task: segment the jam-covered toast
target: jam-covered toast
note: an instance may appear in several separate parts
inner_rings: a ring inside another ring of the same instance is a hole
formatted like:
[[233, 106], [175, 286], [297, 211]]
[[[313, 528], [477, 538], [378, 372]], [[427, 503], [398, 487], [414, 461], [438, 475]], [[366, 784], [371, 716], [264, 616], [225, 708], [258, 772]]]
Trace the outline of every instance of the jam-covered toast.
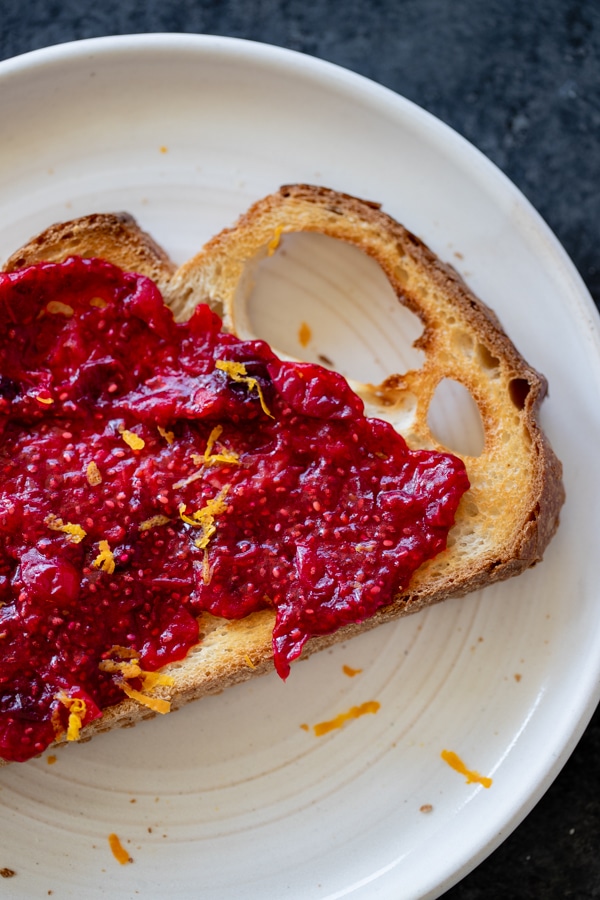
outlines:
[[[231, 227], [212, 239], [198, 255], [178, 269], [128, 215], [98, 214], [53, 226], [20, 249], [6, 263], [4, 272], [16, 272], [41, 261], [59, 262], [72, 256], [98, 257], [155, 280], [178, 320], [188, 319], [199, 304], [208, 303], [222, 319], [226, 330], [235, 334], [239, 295], [251, 267], [275, 249], [285, 233], [316, 232], [353, 244], [378, 262], [400, 301], [420, 318], [424, 329], [417, 343], [426, 360], [419, 369], [390, 377], [380, 386], [351, 383], [370, 415], [401, 427], [409, 447], [444, 452], [428, 426], [428, 409], [437, 386], [446, 377], [467, 387], [480, 411], [485, 434], [482, 454], [463, 458], [471, 488], [462, 496], [444, 551], [423, 562], [399, 594], [366, 618], [359, 615], [333, 632], [310, 637], [302, 646], [303, 656], [387, 621], [515, 575], [539, 561], [556, 528], [564, 497], [560, 465], [538, 423], [538, 410], [546, 392], [546, 380], [526, 363], [504, 333], [495, 315], [472, 293], [453, 269], [443, 263], [418, 239], [373, 204], [319, 187], [294, 185], [258, 202]], [[153, 685], [147, 694], [173, 708], [273, 668], [273, 630], [277, 612], [269, 605], [236, 619], [204, 612], [199, 615], [199, 640], [182, 659], [163, 668], [167, 683]], [[131, 724], [164, 710], [152, 707], [143, 691], [130, 692], [126, 698], [105, 708], [100, 716], [69, 735], [83, 741], [96, 733]], [[270, 415], [268, 396], [259, 398], [260, 381], [231, 361], [220, 364], [239, 390], [248, 389], [261, 402], [264, 416]], [[204, 527], [195, 543], [206, 554], [213, 525], [183, 509], [179, 518], [193, 528]], [[94, 562], [105, 572], [112, 563], [111, 551], [103, 547]], [[122, 674], [130, 663], [121, 658], [107, 662]], [[205, 452], [204, 463], [220, 455], [209, 444]], [[75, 698], [66, 698], [64, 720]], [[232, 465], [232, 456], [221, 450], [221, 458]], [[208, 581], [211, 569], [207, 561], [203, 571]], [[70, 736], [57, 732], [59, 742]]]

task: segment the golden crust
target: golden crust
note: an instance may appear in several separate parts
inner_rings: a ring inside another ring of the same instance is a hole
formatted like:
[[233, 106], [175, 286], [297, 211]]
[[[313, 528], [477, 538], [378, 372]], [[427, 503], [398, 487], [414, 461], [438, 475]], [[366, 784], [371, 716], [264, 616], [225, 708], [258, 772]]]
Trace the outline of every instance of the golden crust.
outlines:
[[42, 261], [59, 262], [71, 256], [96, 257], [105, 258], [122, 268], [152, 278], [163, 291], [175, 271], [175, 266], [164, 251], [148, 234], [141, 230], [133, 217], [127, 213], [88, 215], [72, 221], [53, 225], [32, 239], [9, 258], [2, 269], [6, 272], [11, 272]]
[[[426, 358], [422, 368], [391, 377], [381, 385], [353, 385], [379, 416], [393, 422], [408, 392], [417, 398], [414, 416], [403, 436], [414, 446], [440, 447], [427, 425], [427, 412], [436, 387], [447, 376], [467, 386], [480, 409], [486, 442], [480, 457], [465, 457], [472, 488], [462, 500], [446, 551], [417, 570], [408, 591], [369, 620], [307, 643], [303, 656], [398, 617], [515, 575], [538, 562], [557, 527], [564, 498], [562, 468], [538, 422], [539, 407], [547, 391], [546, 379], [527, 364], [503, 331], [497, 317], [475, 296], [453, 268], [441, 262], [420, 240], [380, 210], [378, 205], [320, 187], [293, 184], [256, 203], [235, 225], [213, 238], [198, 255], [177, 270], [164, 253], [129, 215], [94, 215], [51, 227], [9, 258], [4, 270], [8, 272], [38, 261], [63, 259], [70, 255], [100, 256], [130, 271], [138, 271], [155, 279], [178, 318], [187, 318], [198, 302], [208, 302], [222, 315], [226, 327], [235, 331], [235, 298], [247, 268], [264, 255], [282, 233], [313, 231], [352, 243], [379, 263], [400, 301], [418, 315], [425, 327], [418, 343]], [[273, 669], [271, 639], [275, 613], [265, 610], [233, 623], [204, 614], [199, 618], [202, 640], [185, 660], [164, 669], [174, 680], [174, 687], [157, 689], [156, 695], [171, 698], [172, 708]], [[114, 727], [126, 727], [155, 714], [128, 698], [105, 712], [101, 719], [82, 730], [81, 741]]]

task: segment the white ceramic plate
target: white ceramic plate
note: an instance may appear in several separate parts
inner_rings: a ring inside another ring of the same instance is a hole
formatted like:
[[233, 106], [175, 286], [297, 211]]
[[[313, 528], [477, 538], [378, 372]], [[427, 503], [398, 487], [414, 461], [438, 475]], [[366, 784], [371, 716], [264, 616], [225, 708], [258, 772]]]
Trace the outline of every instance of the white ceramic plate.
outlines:
[[[52, 766], [45, 757], [0, 771], [1, 866], [17, 873], [2, 883], [2, 896], [80, 898], [299, 898], [405, 898], [437, 896], [472, 868], [512, 830], [551, 783], [579, 737], [598, 700], [600, 653], [599, 555], [596, 551], [599, 425], [599, 345], [596, 312], [575, 270], [554, 238], [516, 189], [480, 154], [444, 125], [396, 95], [344, 70], [276, 48], [212, 37], [155, 35], [98, 40], [44, 50], [0, 64], [0, 257], [4, 258], [35, 232], [58, 220], [94, 211], [127, 209], [181, 262], [257, 198], [289, 181], [313, 181], [378, 201], [457, 267], [500, 318], [527, 359], [549, 377], [551, 394], [543, 409], [543, 422], [564, 465], [568, 499], [561, 528], [543, 564], [518, 579], [383, 628], [296, 666], [285, 686], [275, 676], [257, 680], [187, 708], [168, 719], [102, 737], [85, 746], [65, 748]], [[395, 336], [403, 324], [368, 312], [389, 302], [372, 273], [351, 260], [309, 253], [309, 285], [297, 273], [297, 252], [307, 261], [307, 248], [290, 247], [290, 264], [268, 274], [250, 311], [251, 326], [291, 353], [330, 356], [349, 376], [378, 377], [403, 364], [395, 356]], [[381, 709], [319, 739], [305, 728], [368, 700], [379, 700]], [[490, 789], [468, 783], [439, 756], [444, 748], [454, 750], [471, 767], [494, 779]], [[265, 300], [277, 279], [292, 294], [265, 317]], [[121, 867], [110, 852], [107, 837], [115, 832], [135, 862]], [[303, 352], [296, 334], [306, 318], [313, 338]], [[340, 292], [357, 310], [338, 317]], [[464, 415], [450, 400], [450, 419]], [[335, 269], [337, 283], [320, 293]], [[342, 665], [363, 670], [351, 679]]]

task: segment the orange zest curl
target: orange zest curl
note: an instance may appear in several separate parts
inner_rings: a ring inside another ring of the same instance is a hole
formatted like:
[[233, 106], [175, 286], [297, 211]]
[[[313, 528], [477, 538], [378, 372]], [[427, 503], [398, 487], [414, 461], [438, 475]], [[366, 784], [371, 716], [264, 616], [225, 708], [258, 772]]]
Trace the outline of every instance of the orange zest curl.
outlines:
[[[57, 697], [60, 702], [69, 712], [66, 736], [67, 741], [78, 741], [80, 732], [87, 710], [86, 702], [83, 699], [71, 697], [62, 691]], [[55, 733], [57, 740], [65, 733], [60, 720], [59, 707], [53, 713], [52, 720]]]
[[204, 454], [201, 458], [202, 463], [207, 466], [214, 465], [218, 463], [240, 465], [238, 454], [232, 451], [222, 450], [217, 453], [213, 453], [213, 449], [216, 442], [223, 430], [222, 425], [217, 425], [212, 430], [208, 438], [206, 448]]
[[108, 574], [113, 574], [115, 570], [115, 563], [113, 554], [106, 540], [101, 540], [98, 545], [100, 551], [98, 555], [92, 562], [93, 567], [99, 568]]
[[273, 255], [278, 248], [281, 240], [281, 236], [283, 232], [283, 226], [280, 225], [276, 226], [272, 239], [269, 242], [267, 246], [267, 254], [269, 257]]
[[56, 314], [63, 315], [68, 318], [72, 317], [74, 313], [73, 307], [60, 301], [54, 301], [49, 302], [46, 306], [46, 311], [50, 314]]
[[479, 772], [467, 768], [465, 764], [455, 752], [447, 750], [442, 750], [441, 755], [442, 759], [452, 768], [460, 774], [466, 777], [466, 784], [479, 783], [486, 789], [490, 787], [493, 783], [492, 779], [486, 776], [482, 776]]
[[261, 387], [256, 378], [248, 375], [245, 365], [239, 362], [223, 360], [218, 359], [215, 364], [216, 368], [227, 373], [232, 380], [239, 383], [246, 383], [250, 391], [256, 389], [263, 412], [271, 418], [275, 418], [269, 410], [265, 402]]
[[129, 447], [134, 450], [140, 450], [145, 447], [145, 443], [144, 439], [134, 432], [124, 429], [119, 429], [122, 438]]
[[158, 514], [147, 519], [140, 523], [139, 530], [143, 532], [151, 529], [157, 527], [167, 524], [171, 521], [168, 516], [162, 514]]
[[227, 505], [225, 502], [225, 497], [229, 489], [227, 484], [217, 496], [209, 500], [204, 507], [196, 511], [190, 516], [186, 514], [186, 505], [182, 503], [179, 507], [179, 512], [181, 520], [191, 526], [202, 529], [202, 533], [201, 537], [195, 540], [194, 544], [199, 549], [205, 549], [208, 545], [209, 541], [216, 531], [216, 526], [214, 523], [215, 516], [226, 511]]
[[88, 465], [86, 469], [86, 476], [88, 483], [92, 486], [96, 486], [102, 483], [102, 476], [96, 462], [92, 460]]
[[62, 519], [53, 515], [49, 515], [44, 522], [49, 529], [62, 532], [66, 534], [69, 541], [76, 544], [81, 542], [85, 538], [87, 533], [80, 525], [72, 523], [64, 523]]
[[367, 714], [376, 714], [380, 708], [380, 703], [377, 701], [368, 701], [358, 706], [353, 706], [346, 712], [340, 714], [333, 719], [319, 723], [313, 726], [313, 731], [317, 737], [322, 736], [335, 729], [343, 727], [349, 721], [360, 717]]
[[[142, 669], [139, 664], [139, 657], [132, 656], [127, 659], [116, 660], [112, 659], [106, 659], [100, 662], [99, 667], [101, 671], [118, 675], [117, 683], [128, 697], [147, 707], [153, 711], [162, 714], [170, 712], [171, 706], [170, 701], [162, 698], [148, 696], [147, 692], [161, 686], [171, 686], [175, 683], [173, 678], [158, 672], [149, 672]], [[137, 678], [141, 683], [141, 691], [133, 687], [127, 681]], [[123, 649], [127, 655], [131, 652], [125, 648], [113, 648], [113, 652], [117, 652], [121, 655]]]
[[117, 834], [111, 833], [108, 837], [109, 846], [113, 855], [118, 862], [123, 865], [133, 862], [133, 861], [129, 854], [123, 846]]

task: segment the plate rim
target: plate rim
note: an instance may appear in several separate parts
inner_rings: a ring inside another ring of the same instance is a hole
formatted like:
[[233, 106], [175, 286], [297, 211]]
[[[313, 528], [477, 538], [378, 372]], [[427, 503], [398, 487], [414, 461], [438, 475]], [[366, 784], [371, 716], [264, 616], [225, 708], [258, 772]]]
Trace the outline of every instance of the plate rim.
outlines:
[[[509, 193], [533, 225], [536, 239], [545, 242], [556, 264], [562, 266], [564, 278], [572, 287], [571, 302], [576, 301], [592, 328], [590, 336], [597, 356], [596, 365], [600, 365], [600, 319], [598, 311], [581, 275], [557, 237], [529, 200], [498, 166], [473, 144], [436, 116], [391, 89], [356, 72], [319, 58], [294, 50], [242, 38], [202, 34], [156, 32], [147, 34], [118, 35], [84, 39], [41, 48], [0, 61], [0, 82], [41, 67], [78, 61], [87, 56], [115, 54], [170, 53], [178, 46], [193, 52], [229, 53], [233, 51], [262, 64], [282, 65], [296, 75], [326, 76], [329, 87], [331, 78], [346, 90], [350, 87], [360, 90], [365, 98], [389, 112], [391, 108], [398, 119], [407, 115], [424, 130], [443, 132], [453, 153], [463, 157], [466, 151], [477, 161], [489, 186], [491, 181], [495, 192]], [[570, 727], [562, 730], [561, 753], [549, 760], [543, 770], [538, 769], [534, 789], [528, 790], [500, 831], [496, 829], [478, 852], [469, 856], [426, 896], [435, 897], [464, 877], [503, 842], [540, 800], [567, 761], [586, 728], [600, 700], [600, 655], [595, 661], [595, 689], [582, 694], [569, 718]]]

